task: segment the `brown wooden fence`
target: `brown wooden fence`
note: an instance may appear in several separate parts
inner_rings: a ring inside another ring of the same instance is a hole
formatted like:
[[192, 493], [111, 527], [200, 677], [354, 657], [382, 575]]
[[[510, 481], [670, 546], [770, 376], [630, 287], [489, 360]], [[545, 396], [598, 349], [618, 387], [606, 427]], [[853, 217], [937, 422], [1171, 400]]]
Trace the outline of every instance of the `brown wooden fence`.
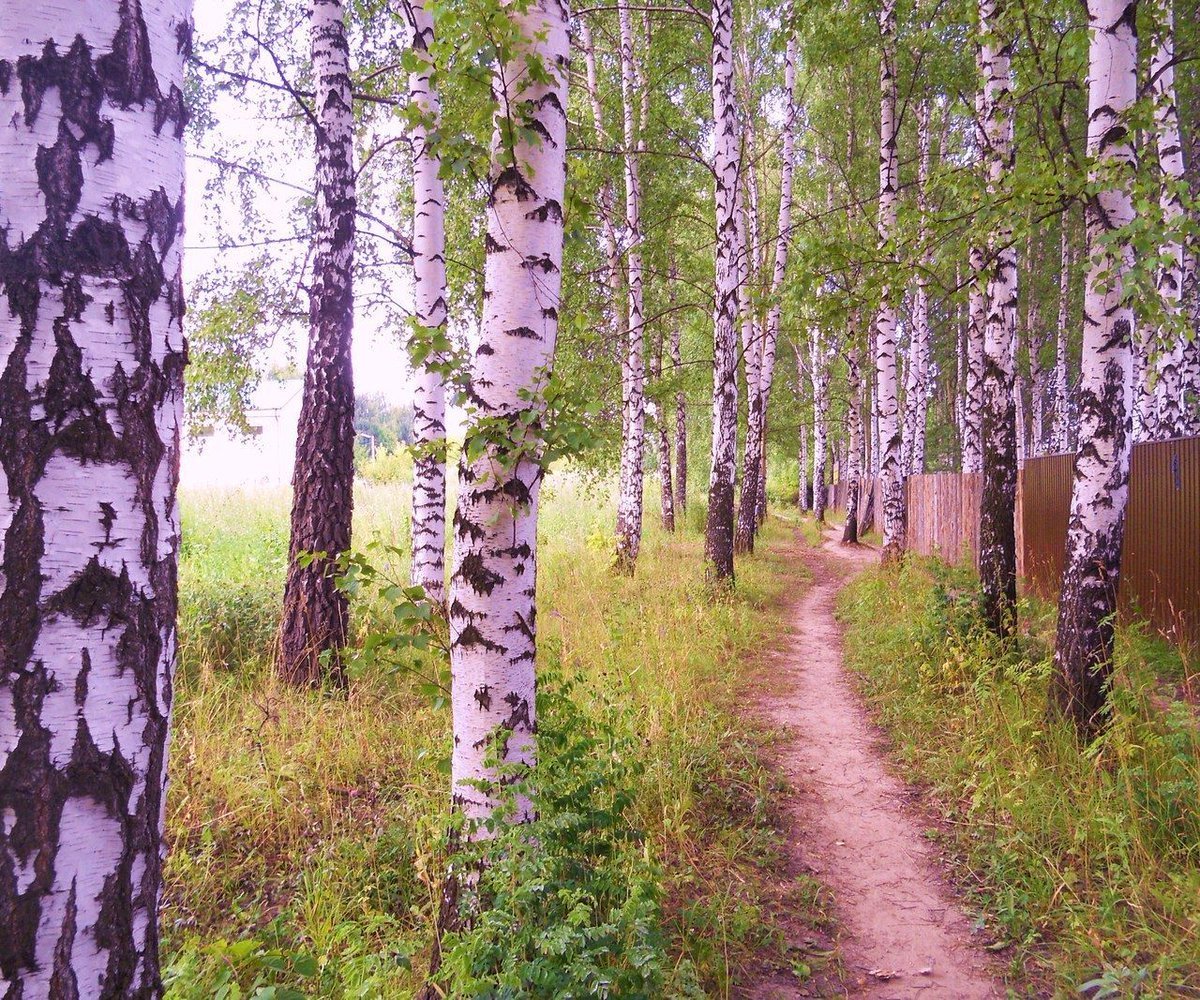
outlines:
[[[1200, 438], [1189, 438], [1134, 447], [1120, 591], [1121, 613], [1145, 619], [1167, 635], [1200, 643]], [[1028, 460], [1019, 474], [1016, 519], [1018, 573], [1024, 586], [1048, 599], [1055, 599], [1060, 585], [1072, 486], [1074, 455], [1058, 455]], [[907, 516], [906, 546], [910, 551], [952, 562], [977, 557], [981, 481], [978, 474], [939, 473], [910, 477], [906, 482]], [[830, 489], [830, 507], [844, 510], [845, 490], [841, 483]], [[876, 502], [875, 522], [867, 527], [882, 532], [882, 511]], [[865, 488], [877, 491], [878, 483], [867, 479]]]

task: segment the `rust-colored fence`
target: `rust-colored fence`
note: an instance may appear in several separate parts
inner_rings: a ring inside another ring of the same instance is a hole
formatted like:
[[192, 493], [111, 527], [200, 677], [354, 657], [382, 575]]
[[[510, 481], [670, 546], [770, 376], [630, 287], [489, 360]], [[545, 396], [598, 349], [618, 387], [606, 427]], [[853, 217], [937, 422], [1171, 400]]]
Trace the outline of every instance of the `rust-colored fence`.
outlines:
[[[1122, 614], [1132, 613], [1151, 622], [1161, 632], [1200, 643], [1200, 437], [1137, 445], [1133, 450], [1129, 499], [1119, 596]], [[1055, 456], [1027, 461], [1021, 475], [1022, 511], [1020, 521], [1023, 536], [1024, 576], [1030, 587], [1047, 598], [1056, 596], [1060, 585], [1072, 483], [1073, 456]]]
[[[1200, 643], [1200, 437], [1134, 446], [1120, 590], [1121, 611], [1147, 620], [1166, 635]], [[1058, 455], [1028, 460], [1019, 474], [1016, 519], [1018, 573], [1024, 586], [1048, 599], [1055, 599], [1060, 585], [1072, 487], [1074, 455]], [[907, 519], [906, 546], [910, 551], [952, 562], [977, 557], [981, 477], [977, 474], [938, 473], [911, 477], [906, 482]], [[869, 491], [875, 492], [874, 521], [862, 528], [883, 532], [877, 480], [866, 479], [863, 490], [864, 505]], [[828, 500], [830, 508], [845, 510], [845, 484], [832, 484]]]

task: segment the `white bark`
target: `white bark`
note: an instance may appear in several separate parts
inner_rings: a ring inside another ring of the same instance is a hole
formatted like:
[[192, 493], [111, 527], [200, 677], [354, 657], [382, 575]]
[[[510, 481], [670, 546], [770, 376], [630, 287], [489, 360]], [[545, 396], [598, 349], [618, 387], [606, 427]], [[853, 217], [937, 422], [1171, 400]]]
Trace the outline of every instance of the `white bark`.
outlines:
[[827, 343], [819, 323], [813, 323], [810, 332], [810, 370], [813, 398], [813, 510], [818, 521], [823, 521], [827, 506], [827, 471], [829, 391], [831, 376], [832, 345]]
[[[1158, 335], [1157, 380], [1153, 400], [1147, 403], [1139, 393], [1137, 400], [1143, 424], [1160, 439], [1179, 437], [1196, 429], [1188, 418], [1184, 406], [1188, 343], [1184, 332], [1186, 325], [1184, 289], [1195, 289], [1196, 267], [1194, 254], [1176, 232], [1185, 214], [1180, 193], [1187, 181], [1178, 110], [1176, 104], [1174, 56], [1174, 25], [1172, 0], [1161, 0], [1158, 42], [1150, 63], [1151, 86], [1155, 101], [1155, 117], [1158, 161], [1161, 174], [1160, 209], [1169, 235], [1160, 251], [1167, 262], [1158, 270], [1157, 287], [1167, 321]], [[1200, 386], [1188, 386], [1194, 393]]]
[[1071, 406], [1068, 373], [1068, 328], [1070, 312], [1070, 287], [1071, 253], [1068, 215], [1064, 211], [1061, 223], [1061, 259], [1058, 298], [1058, 316], [1055, 343], [1055, 363], [1053, 381], [1054, 426], [1051, 448], [1054, 453], [1065, 453], [1070, 446]]
[[[423, 0], [405, 0], [405, 8], [413, 34], [412, 48], [420, 63], [409, 76], [410, 99], [421, 117], [412, 128], [414, 217], [412, 239], [413, 251], [415, 320], [423, 338], [444, 337], [447, 318], [445, 244], [445, 194], [440, 174], [441, 160], [429, 137], [440, 128], [440, 100], [433, 81], [434, 66], [429, 52], [434, 39], [434, 23]], [[428, 598], [442, 604], [445, 600], [446, 431], [445, 426], [445, 387], [437, 366], [445, 362], [441, 353], [435, 351], [426, 364], [417, 365], [414, 382], [414, 438], [417, 451], [412, 487], [412, 584], [423, 587]]]
[[[540, 395], [551, 366], [558, 325], [563, 245], [568, 54], [568, 9], [560, 0], [536, 0], [527, 6], [510, 5], [506, 9], [523, 43], [495, 70], [493, 86], [497, 110], [487, 215], [484, 311], [471, 374], [471, 392], [480, 417], [516, 423], [531, 404], [522, 394]], [[495, 775], [484, 764], [491, 748], [503, 764], [533, 764], [535, 723], [536, 587], [538, 497], [543, 474], [538, 440], [527, 436], [503, 447], [491, 442], [480, 459], [462, 464], [454, 528], [456, 540], [450, 598], [453, 734], [452, 778], [455, 803], [470, 820], [487, 818], [496, 804]], [[528, 65], [536, 57], [545, 73], [531, 76]]]
[[622, 4], [619, 9], [621, 80], [624, 140], [625, 144], [624, 169], [626, 197], [626, 231], [629, 244], [626, 254], [628, 301], [628, 328], [622, 370], [622, 437], [616, 534], [617, 564], [626, 571], [632, 571], [639, 554], [642, 530], [645, 438], [645, 395], [644, 323], [640, 176], [637, 153], [645, 147], [635, 123], [635, 99], [646, 90], [634, 56], [632, 22], [628, 5]]
[[[902, 555], [905, 534], [904, 479], [901, 463], [902, 438], [898, 407], [897, 351], [896, 334], [897, 319], [890, 281], [885, 281], [876, 321], [875, 350], [880, 500], [883, 511], [883, 558], [886, 562]], [[881, 124], [879, 159], [880, 181], [878, 235], [881, 251], [891, 257], [891, 243], [896, 225], [899, 178], [897, 148], [899, 122], [896, 114], [897, 92], [895, 69], [896, 21], [895, 0], [883, 0], [879, 23], [883, 49], [880, 68]]]
[[180, 530], [176, 500], [185, 356], [182, 277], [184, 66], [191, 39], [191, 5], [185, 0], [136, 4], [5, 4], [0, 19], [0, 567], [0, 991], [12, 999], [153, 997], [161, 993], [157, 920], [172, 681], [176, 658], [176, 569]]
[[[1014, 519], [1017, 473], [1016, 410], [1014, 358], [1018, 290], [1017, 261], [1011, 226], [1001, 220], [989, 241], [990, 265], [987, 272], [987, 317], [984, 335], [983, 419], [982, 424], [983, 473], [979, 557], [985, 617], [993, 629], [1004, 633], [1013, 626], [1016, 592], [1015, 531]], [[995, 199], [1002, 191], [1015, 165], [1014, 128], [1011, 82], [1011, 40], [1002, 36], [1002, 0], [982, 0], [980, 5], [981, 63], [983, 74], [987, 177], [988, 195]]]
[[[687, 449], [687, 401], [686, 394], [681, 385], [676, 394], [675, 403], [675, 422], [676, 426], [675, 445], [675, 499], [680, 513], [686, 513], [687, 505], [688, 472]], [[671, 325], [670, 356], [674, 377], [678, 380], [682, 373], [681, 338], [682, 326], [676, 319]], [[670, 264], [671, 300], [674, 306], [674, 286], [678, 279], [678, 273], [674, 260]]]
[[1088, 150], [1092, 184], [1105, 184], [1087, 204], [1087, 232], [1093, 255], [1088, 269], [1085, 304], [1083, 361], [1079, 392], [1079, 449], [1075, 464], [1055, 654], [1055, 701], [1084, 734], [1101, 726], [1112, 662], [1113, 624], [1120, 573], [1132, 443], [1130, 431], [1133, 311], [1123, 299], [1123, 280], [1134, 259], [1128, 232], [1135, 218], [1131, 189], [1137, 166], [1131, 130], [1122, 117], [1137, 100], [1136, 0], [1089, 0]]
[[918, 140], [918, 185], [917, 190], [921, 260], [916, 276], [913, 304], [913, 321], [907, 366], [905, 400], [905, 474], [910, 475], [924, 473], [927, 412], [930, 389], [930, 339], [927, 270], [931, 266], [928, 194], [931, 146], [929, 101], [925, 99], [917, 104]]
[[738, 287], [737, 244], [738, 127], [733, 87], [733, 0], [714, 0], [712, 11], [712, 90], [715, 139], [716, 261], [716, 300], [714, 316], [714, 360], [713, 423], [709, 501], [706, 529], [706, 560], [710, 576], [725, 580], [733, 579], [734, 481], [736, 462], [737, 386], [736, 372]]

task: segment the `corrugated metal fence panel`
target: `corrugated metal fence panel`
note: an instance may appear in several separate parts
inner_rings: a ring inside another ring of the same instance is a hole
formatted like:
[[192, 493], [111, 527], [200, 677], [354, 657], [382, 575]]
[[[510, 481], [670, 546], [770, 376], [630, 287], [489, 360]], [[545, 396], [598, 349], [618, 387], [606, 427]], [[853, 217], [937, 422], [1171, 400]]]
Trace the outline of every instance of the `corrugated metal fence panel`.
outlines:
[[1022, 518], [1019, 534], [1022, 540], [1022, 556], [1019, 560], [1023, 566], [1025, 583], [1036, 593], [1047, 598], [1056, 597], [1060, 585], [1071, 496], [1074, 461], [1074, 455], [1057, 455], [1027, 460], [1019, 478], [1021, 492], [1020, 507]]
[[[1134, 446], [1120, 592], [1122, 612], [1145, 618], [1166, 634], [1200, 643], [1200, 437]], [[1074, 455], [1059, 455], [1027, 461], [1021, 477], [1021, 538], [1025, 580], [1034, 591], [1047, 598], [1056, 598], [1060, 586], [1073, 477]]]
[[1149, 619], [1159, 630], [1200, 641], [1200, 437], [1135, 446], [1133, 453], [1130, 500], [1122, 565], [1121, 599], [1123, 608]]

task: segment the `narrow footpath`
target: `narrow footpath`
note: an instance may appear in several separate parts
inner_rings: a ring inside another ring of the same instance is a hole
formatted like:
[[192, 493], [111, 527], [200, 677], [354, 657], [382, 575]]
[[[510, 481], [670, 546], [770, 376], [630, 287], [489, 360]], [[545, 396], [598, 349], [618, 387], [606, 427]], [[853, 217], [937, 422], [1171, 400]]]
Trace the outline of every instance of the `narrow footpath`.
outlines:
[[913, 790], [889, 771], [878, 731], [861, 702], [842, 663], [842, 634], [834, 613], [837, 594], [856, 572], [878, 560], [877, 549], [841, 545], [831, 529], [821, 549], [802, 548], [798, 553], [812, 571], [813, 582], [790, 610], [791, 637], [769, 664], [770, 683], [757, 694], [756, 712], [785, 732], [776, 762], [789, 787], [786, 809], [790, 820], [789, 867], [793, 873], [811, 873], [832, 892], [842, 973], [839, 982], [802, 983], [783, 969], [746, 984], [744, 996], [757, 1000], [824, 995], [893, 1000], [982, 1000], [1006, 995], [996, 968], [959, 904], [912, 804]]

